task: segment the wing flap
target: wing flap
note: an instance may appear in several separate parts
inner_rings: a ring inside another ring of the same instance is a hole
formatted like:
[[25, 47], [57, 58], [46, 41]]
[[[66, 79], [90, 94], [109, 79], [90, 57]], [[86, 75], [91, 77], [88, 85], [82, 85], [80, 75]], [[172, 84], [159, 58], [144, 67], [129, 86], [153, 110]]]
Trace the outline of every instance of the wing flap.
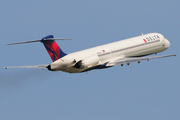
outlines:
[[138, 57], [124, 58], [117, 59], [109, 62], [106, 66], [111, 66], [118, 65], [122, 64], [121, 65], [125, 64], [129, 64], [134, 62], [147, 61], [145, 60], [149, 61], [150, 59], [154, 59], [167, 57], [176, 56], [176, 54], [172, 54], [170, 55], [157, 56], [143, 57]]

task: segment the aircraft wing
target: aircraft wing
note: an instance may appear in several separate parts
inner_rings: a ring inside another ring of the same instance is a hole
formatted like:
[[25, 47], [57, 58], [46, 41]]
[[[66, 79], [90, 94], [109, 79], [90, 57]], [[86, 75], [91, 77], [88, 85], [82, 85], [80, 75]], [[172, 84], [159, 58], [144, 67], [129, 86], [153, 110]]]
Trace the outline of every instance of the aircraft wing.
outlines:
[[37, 65], [23, 66], [14, 66], [2, 67], [6, 69], [11, 68], [33, 68], [46, 69], [49, 64], [44, 64], [46, 65]]
[[107, 66], [122, 65], [123, 67], [123, 64], [128, 64], [129, 65], [131, 63], [136, 62], [140, 63], [140, 61], [147, 61], [145, 60], [149, 61], [151, 59], [162, 58], [167, 57], [176, 56], [176, 54], [171, 54], [173, 55], [169, 55], [157, 56], [143, 57], [135, 57], [121, 58], [111, 61], [105, 66]]

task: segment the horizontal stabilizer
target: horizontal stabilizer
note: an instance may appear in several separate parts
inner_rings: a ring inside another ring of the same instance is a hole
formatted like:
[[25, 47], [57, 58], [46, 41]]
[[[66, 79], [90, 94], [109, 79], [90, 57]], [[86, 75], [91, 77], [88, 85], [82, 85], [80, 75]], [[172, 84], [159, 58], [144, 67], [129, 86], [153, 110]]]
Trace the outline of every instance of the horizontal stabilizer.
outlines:
[[12, 43], [6, 45], [11, 45], [20, 44], [29, 43], [36, 42], [40, 42], [42, 40], [36, 40], [32, 41], [28, 41], [24, 42]]
[[6, 45], [11, 45], [22, 44], [27, 43], [38, 42], [47, 41], [60, 40], [72, 40], [72, 38], [48, 38], [49, 36], [53, 36], [51, 35], [48, 36], [43, 38], [39, 40], [27, 41], [23, 42], [11, 43]]

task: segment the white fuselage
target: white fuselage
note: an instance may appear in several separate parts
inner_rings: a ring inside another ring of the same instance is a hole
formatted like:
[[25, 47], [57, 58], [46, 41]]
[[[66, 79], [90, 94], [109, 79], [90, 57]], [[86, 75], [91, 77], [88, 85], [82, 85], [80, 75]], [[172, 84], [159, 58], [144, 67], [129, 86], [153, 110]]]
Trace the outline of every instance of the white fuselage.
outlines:
[[[82, 72], [95, 66], [101, 65], [109, 62], [114, 59], [121, 58], [131, 57], [135, 57], [144, 56], [156, 53], [161, 52], [167, 49], [170, 45], [169, 40], [165, 39], [163, 35], [158, 33], [149, 33], [151, 34], [147, 34], [136, 37], [131, 38], [115, 42], [99, 46], [84, 50], [72, 53], [65, 56], [50, 64], [52, 70], [56, 71], [60, 70], [65, 72], [74, 73]], [[78, 63], [82, 63], [81, 66], [76, 62], [80, 61], [82, 61]], [[73, 66], [76, 64], [76, 67]]]

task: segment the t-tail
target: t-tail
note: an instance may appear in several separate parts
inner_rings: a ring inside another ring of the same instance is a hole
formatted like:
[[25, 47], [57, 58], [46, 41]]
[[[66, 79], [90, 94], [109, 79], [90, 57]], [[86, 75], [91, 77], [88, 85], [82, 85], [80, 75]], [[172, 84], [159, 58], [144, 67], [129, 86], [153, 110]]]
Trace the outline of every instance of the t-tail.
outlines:
[[54, 38], [54, 37], [53, 35], [49, 35], [45, 37], [40, 40], [29, 41], [23, 42], [14, 43], [8, 44], [7, 45], [23, 44], [26, 43], [38, 42], [42, 42], [43, 43], [45, 47], [53, 62], [67, 55], [67, 54], [63, 52], [56, 42], [55, 40], [71, 40], [73, 39], [65, 38]]
[[46, 40], [50, 38], [54, 38], [53, 35], [49, 35], [47, 36], [43, 38], [42, 38], [41, 42], [43, 43], [45, 47], [53, 62], [59, 59], [60, 58], [64, 57], [66, 54], [67, 56], [67, 54], [63, 52], [56, 42], [53, 40]]

